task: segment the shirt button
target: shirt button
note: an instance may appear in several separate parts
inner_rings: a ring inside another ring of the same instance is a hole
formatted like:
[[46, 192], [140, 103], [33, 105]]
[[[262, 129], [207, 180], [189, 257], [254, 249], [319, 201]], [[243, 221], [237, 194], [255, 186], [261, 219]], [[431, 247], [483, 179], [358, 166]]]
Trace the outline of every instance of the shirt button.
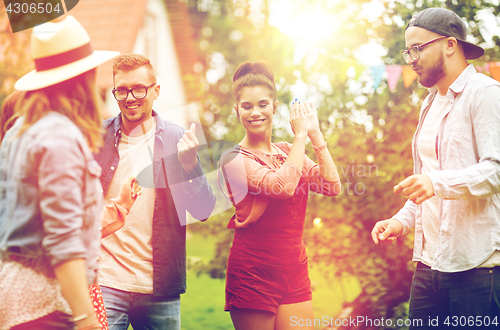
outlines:
[[116, 168], [113, 166], [111, 166], [111, 170], [114, 170]]

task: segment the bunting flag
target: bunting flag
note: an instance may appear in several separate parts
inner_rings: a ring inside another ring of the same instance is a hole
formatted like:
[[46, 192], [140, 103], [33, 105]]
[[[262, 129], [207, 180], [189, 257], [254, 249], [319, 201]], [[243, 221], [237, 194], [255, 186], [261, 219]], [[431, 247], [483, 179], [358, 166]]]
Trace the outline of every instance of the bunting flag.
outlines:
[[365, 66], [358, 64], [353, 62], [352, 64], [351, 62], [351, 66], [354, 70], [354, 79], [356, 79], [357, 80], [366, 68]]
[[488, 66], [493, 79], [500, 81], [500, 62], [490, 62]]
[[387, 65], [386, 68], [388, 75], [387, 81], [390, 92], [394, 92], [396, 86], [400, 76], [401, 76], [402, 72], [402, 66], [400, 65]]
[[[384, 72], [388, 73], [387, 77], [387, 81], [390, 91], [394, 92], [396, 86], [400, 76], [403, 76], [404, 87], [408, 88], [418, 76], [411, 68], [411, 66], [407, 65], [402, 66], [400, 65], [387, 65], [383, 66], [370, 67], [374, 80], [374, 89], [377, 89], [381, 81]], [[485, 74], [490, 73], [493, 79], [500, 81], [500, 62], [489, 62], [482, 66], [476, 66], [477, 71]]]
[[381, 65], [377, 66], [371, 66], [371, 70], [374, 80], [374, 84], [373, 86], [376, 91], [382, 80], [383, 72], [384, 74], [386, 70], [386, 66], [384, 65]]
[[417, 77], [417, 76], [416, 72], [411, 69], [411, 66], [407, 65], [406, 65], [402, 67], [402, 72], [404, 85], [407, 89], [411, 84]]
[[[403, 76], [404, 87], [407, 88], [414, 82], [418, 75], [413, 71], [409, 65], [381, 65], [377, 66], [369, 66], [374, 81], [373, 86], [375, 90], [379, 87], [385, 73], [387, 72], [387, 82], [390, 92], [394, 92], [400, 77]], [[349, 78], [357, 80], [360, 77], [361, 73], [368, 68], [352, 60], [337, 60], [336, 79], [343, 83]], [[500, 62], [489, 62], [481, 66], [474, 66], [479, 73], [490, 74], [493, 79], [500, 81]], [[306, 57], [306, 64], [307, 68], [311, 68], [314, 63], [317, 59], [319, 55], [316, 51], [309, 51], [305, 49], [296, 49], [294, 62], [299, 61], [299, 62]]]
[[475, 67], [478, 72], [480, 73], [484, 73], [489, 72], [489, 65], [488, 63], [484, 63], [486, 64], [483, 66], [476, 65]]

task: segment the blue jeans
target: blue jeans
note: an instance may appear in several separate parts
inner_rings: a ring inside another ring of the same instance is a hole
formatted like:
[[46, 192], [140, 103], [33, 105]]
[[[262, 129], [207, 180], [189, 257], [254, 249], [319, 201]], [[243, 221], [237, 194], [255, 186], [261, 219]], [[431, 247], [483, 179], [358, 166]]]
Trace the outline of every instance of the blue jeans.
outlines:
[[134, 330], [180, 330], [180, 297], [166, 300], [155, 297], [151, 294], [146, 294], [130, 292], [114, 289], [109, 287], [101, 286], [102, 295], [106, 309], [107, 318], [110, 330], [127, 330], [129, 325], [132, 324]]
[[410, 329], [436, 329], [469, 327], [470, 328], [496, 329], [500, 323], [500, 266], [492, 268], [477, 268], [462, 272], [448, 273], [433, 270], [425, 264], [418, 262], [413, 278], [410, 296], [409, 317], [412, 322]]

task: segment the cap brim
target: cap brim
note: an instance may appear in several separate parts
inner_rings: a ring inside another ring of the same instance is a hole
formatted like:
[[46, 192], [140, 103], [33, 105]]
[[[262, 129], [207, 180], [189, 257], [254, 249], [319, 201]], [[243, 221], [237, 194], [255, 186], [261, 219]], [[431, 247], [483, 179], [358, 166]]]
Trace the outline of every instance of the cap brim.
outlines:
[[459, 40], [463, 46], [465, 58], [470, 60], [472, 59], [476, 59], [480, 57], [484, 54], [485, 50], [482, 48], [478, 46], [471, 43], [460, 40]]
[[38, 71], [34, 70], [21, 77], [15, 84], [15, 90], [28, 91], [35, 90], [51, 86], [77, 76], [98, 66], [119, 55], [119, 51], [94, 51], [92, 55], [77, 61], [54, 69], [43, 71]]

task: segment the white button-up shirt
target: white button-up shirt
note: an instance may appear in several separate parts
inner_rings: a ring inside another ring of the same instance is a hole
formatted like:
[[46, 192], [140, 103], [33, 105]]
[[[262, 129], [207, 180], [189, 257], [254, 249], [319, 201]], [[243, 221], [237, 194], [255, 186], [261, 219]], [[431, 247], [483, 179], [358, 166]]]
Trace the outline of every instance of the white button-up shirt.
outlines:
[[[449, 88], [447, 95], [451, 104], [450, 111], [443, 117], [436, 139], [436, 149], [440, 170], [427, 173], [432, 182], [435, 194], [440, 198], [439, 230], [436, 254], [432, 268], [444, 272], [457, 272], [475, 268], [489, 258], [496, 250], [500, 250], [500, 83], [482, 74], [477, 73], [473, 65], [469, 65]], [[423, 241], [422, 220], [422, 207], [408, 200], [405, 205], [393, 218], [403, 223], [403, 235], [415, 227], [415, 238], [413, 256], [413, 261], [420, 261]], [[437, 88], [433, 87], [424, 102], [416, 132], [412, 144], [415, 174], [420, 174], [422, 166], [417, 150], [417, 142], [423, 121], [437, 92]]]

